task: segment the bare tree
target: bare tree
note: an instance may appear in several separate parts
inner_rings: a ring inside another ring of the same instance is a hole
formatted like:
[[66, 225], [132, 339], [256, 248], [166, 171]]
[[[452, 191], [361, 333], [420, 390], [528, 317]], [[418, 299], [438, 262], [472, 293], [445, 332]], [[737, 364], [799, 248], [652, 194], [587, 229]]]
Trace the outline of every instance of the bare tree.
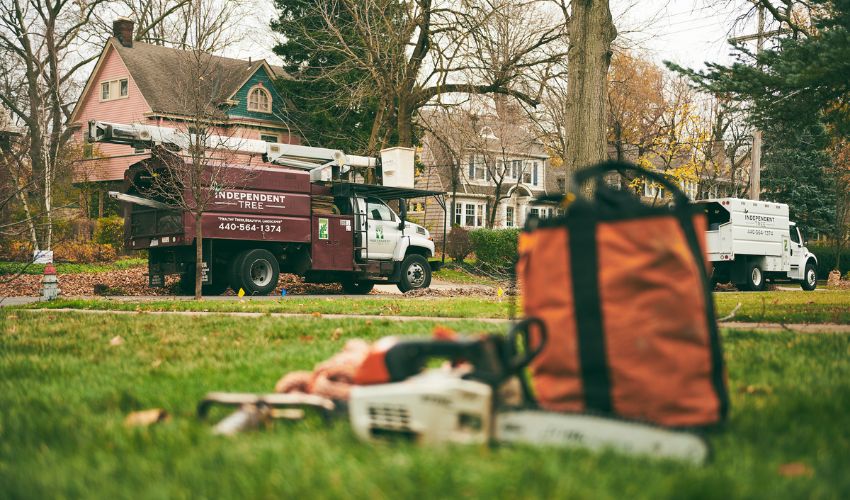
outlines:
[[[18, 196], [17, 200], [28, 214], [27, 220], [34, 221], [29, 231], [29, 239], [34, 249], [50, 250], [53, 242], [53, 222], [57, 179], [70, 169], [74, 159], [72, 150], [67, 147], [72, 134], [66, 123], [81, 88], [82, 75], [99, 55], [97, 49], [111, 32], [100, 28], [95, 20], [112, 5], [108, 0], [41, 0], [37, 1], [11, 0], [0, 3], [0, 104], [10, 112], [13, 122], [25, 130], [22, 141], [25, 155], [19, 156], [10, 173], [19, 185], [30, 185], [25, 196]], [[152, 19], [148, 28], [162, 22], [163, 18]]]
[[[412, 146], [414, 139], [414, 114], [435, 98], [452, 94], [498, 94], [511, 95], [531, 105], [539, 103], [531, 88], [521, 81], [532, 68], [558, 56], [547, 48], [563, 39], [563, 23], [552, 15], [535, 18], [516, 18], [516, 11], [534, 8], [544, 2], [533, 0], [498, 0], [445, 2], [436, 0], [314, 0], [304, 7], [305, 17], [318, 22], [298, 23], [296, 19], [288, 28], [290, 35], [285, 43], [298, 45], [307, 51], [325, 51], [341, 62], [311, 77], [332, 80], [338, 78], [352, 89], [351, 96], [377, 99], [378, 103], [368, 147], [372, 152], [388, 140], [392, 130], [396, 130], [398, 145]], [[515, 43], [489, 43], [497, 36], [511, 36]], [[348, 81], [355, 71], [361, 76], [361, 81]]]
[[425, 131], [423, 142], [428, 149], [433, 167], [439, 170], [448, 169], [450, 184], [449, 188], [451, 204], [448, 211], [451, 217], [454, 213], [457, 193], [462, 181], [462, 172], [464, 161], [469, 150], [472, 138], [467, 132], [468, 124], [466, 120], [467, 114], [461, 107], [457, 106], [437, 106], [419, 113], [417, 122]]
[[174, 153], [160, 147], [152, 160], [146, 163], [147, 176], [144, 182], [135, 184], [135, 188], [140, 194], [192, 215], [194, 224], [195, 247], [194, 291], [196, 300], [202, 297], [203, 259], [203, 216], [213, 206], [218, 192], [244, 184], [250, 175], [250, 163], [234, 167], [242, 138], [231, 131], [227, 124], [226, 107], [230, 89], [245, 73], [223, 67], [218, 58], [200, 50], [188, 50], [184, 52], [183, 73], [175, 76], [174, 88], [175, 104], [182, 111], [183, 119], [177, 123], [177, 140], [183, 148], [180, 153]]
[[[471, 129], [469, 134], [471, 138], [469, 150], [477, 165], [483, 166], [485, 173], [485, 179], [491, 186], [490, 202], [491, 208], [486, 221], [487, 227], [495, 227], [500, 202], [509, 197], [510, 188], [520, 184], [526, 175], [532, 176], [531, 168], [526, 161], [519, 159], [525, 157], [538, 141], [524, 111], [517, 102], [497, 98], [494, 113], [481, 115], [470, 114], [468, 119]], [[542, 179], [542, 169], [539, 173]]]
[[245, 34], [244, 21], [257, 4], [252, 0], [112, 0], [105, 7], [97, 11], [95, 20], [100, 29], [108, 31], [114, 18], [120, 16], [129, 17], [135, 21], [137, 27], [134, 34], [135, 41], [186, 49], [197, 49], [212, 53], [218, 53], [241, 41]]

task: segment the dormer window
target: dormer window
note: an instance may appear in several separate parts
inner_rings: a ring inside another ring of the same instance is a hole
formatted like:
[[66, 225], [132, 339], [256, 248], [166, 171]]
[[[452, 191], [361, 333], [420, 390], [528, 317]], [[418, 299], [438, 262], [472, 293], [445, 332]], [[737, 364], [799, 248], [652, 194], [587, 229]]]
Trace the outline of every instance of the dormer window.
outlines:
[[271, 113], [271, 104], [272, 100], [270, 92], [260, 84], [250, 89], [248, 95], [248, 110], [250, 111], [266, 113]]

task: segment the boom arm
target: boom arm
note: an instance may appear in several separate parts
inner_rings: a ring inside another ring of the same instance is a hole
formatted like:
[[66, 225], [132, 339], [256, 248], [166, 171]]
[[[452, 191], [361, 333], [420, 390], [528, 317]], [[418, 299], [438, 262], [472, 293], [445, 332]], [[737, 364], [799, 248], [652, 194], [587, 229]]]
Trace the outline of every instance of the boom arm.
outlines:
[[[263, 141], [230, 136], [208, 135], [204, 140], [206, 148], [223, 148], [234, 152], [263, 155], [265, 161], [285, 166], [311, 171], [311, 180], [320, 180], [331, 167], [360, 167], [375, 168], [378, 163], [376, 158], [346, 154], [339, 150], [281, 143], [270, 143]], [[138, 124], [122, 124], [91, 120], [88, 126], [88, 141], [117, 144], [125, 144], [148, 149], [160, 145], [174, 151], [186, 151], [197, 139], [196, 135], [179, 129]]]

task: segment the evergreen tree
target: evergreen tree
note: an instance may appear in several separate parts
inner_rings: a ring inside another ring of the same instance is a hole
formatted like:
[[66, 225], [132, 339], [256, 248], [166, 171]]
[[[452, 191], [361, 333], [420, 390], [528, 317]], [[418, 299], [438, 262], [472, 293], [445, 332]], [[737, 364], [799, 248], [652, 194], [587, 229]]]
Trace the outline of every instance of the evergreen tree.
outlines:
[[793, 216], [802, 224], [824, 233], [835, 233], [836, 196], [830, 172], [833, 168], [829, 149], [834, 142], [846, 137], [850, 131], [850, 0], [817, 0], [812, 10], [817, 16], [806, 30], [795, 29], [791, 36], [779, 39], [774, 46], [756, 55], [742, 45], [735, 45], [738, 60], [730, 66], [709, 63], [707, 71], [693, 71], [667, 62], [669, 67], [690, 77], [696, 85], [704, 90], [748, 104], [753, 124], [763, 130], [762, 182], [766, 199], [790, 204]]
[[[369, 76], [355, 65], [347, 68], [338, 51], [327, 50], [334, 42], [326, 33], [324, 20], [317, 16], [313, 6], [316, 0], [274, 0], [280, 17], [272, 23], [272, 28], [283, 36], [283, 41], [274, 48], [274, 52], [283, 59], [283, 66], [288, 76], [276, 79], [276, 86], [288, 102], [288, 119], [292, 121], [296, 130], [309, 145], [338, 149], [351, 153], [369, 153], [366, 149], [379, 102], [368, 92], [357, 93]], [[310, 31], [310, 43], [304, 43], [303, 31]], [[334, 78], [327, 78], [327, 70], [333, 68]], [[346, 15], [344, 11], [337, 9], [336, 16]], [[328, 38], [322, 44], [322, 37]]]

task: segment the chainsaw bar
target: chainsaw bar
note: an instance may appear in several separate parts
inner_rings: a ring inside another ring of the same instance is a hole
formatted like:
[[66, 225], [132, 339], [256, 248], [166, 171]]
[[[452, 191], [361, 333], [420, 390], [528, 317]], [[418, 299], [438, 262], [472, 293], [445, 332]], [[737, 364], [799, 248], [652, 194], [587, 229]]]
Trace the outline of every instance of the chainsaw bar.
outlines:
[[708, 443], [695, 433], [665, 429], [641, 423], [583, 414], [569, 414], [530, 410], [519, 410], [496, 413], [495, 440], [502, 443], [518, 443], [542, 446], [585, 448], [594, 451], [608, 449], [627, 454], [673, 459], [700, 465], [707, 460], [709, 452]]

